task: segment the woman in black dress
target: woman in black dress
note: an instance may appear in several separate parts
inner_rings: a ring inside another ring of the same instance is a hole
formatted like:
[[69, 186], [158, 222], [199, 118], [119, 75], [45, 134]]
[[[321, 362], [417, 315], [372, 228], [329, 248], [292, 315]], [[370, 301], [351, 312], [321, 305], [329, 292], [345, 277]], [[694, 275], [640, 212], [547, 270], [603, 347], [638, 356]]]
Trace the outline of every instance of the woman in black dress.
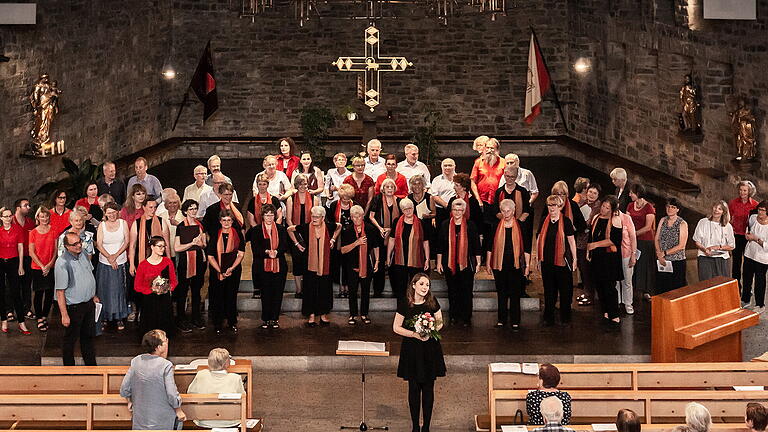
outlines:
[[[374, 196], [369, 207], [368, 218], [373, 225], [380, 233], [381, 242], [379, 242], [379, 254], [382, 259], [385, 259], [391, 231], [394, 227], [394, 222], [400, 214], [400, 209], [398, 204], [399, 200], [396, 195], [396, 184], [394, 180], [387, 178], [381, 183], [381, 193]], [[381, 266], [373, 277], [373, 287], [374, 297], [381, 297], [385, 286], [385, 271], [384, 266]], [[394, 285], [392, 290], [395, 291]]]
[[261, 298], [262, 304], [262, 329], [270, 328], [275, 329], [279, 328], [279, 319], [286, 280], [287, 270], [287, 263], [284, 255], [288, 248], [288, 237], [285, 228], [275, 222], [277, 210], [272, 204], [265, 204], [261, 209], [261, 224], [251, 229], [249, 233], [253, 259], [253, 282], [260, 287], [262, 292]]
[[[393, 331], [403, 337], [400, 353], [397, 376], [406, 380], [409, 384], [408, 399], [412, 424], [412, 432], [428, 432], [430, 424], [434, 399], [434, 382], [437, 377], [444, 377], [447, 373], [440, 341], [430, 337], [421, 337], [415, 332], [413, 327], [405, 322], [416, 316], [428, 312], [436, 318], [436, 330], [442, 329], [442, 314], [439, 303], [430, 290], [430, 281], [428, 276], [422, 272], [414, 276], [407, 290], [406, 299], [399, 302], [397, 311], [394, 318]], [[423, 410], [423, 424], [419, 427], [419, 419], [420, 409]]]
[[387, 247], [387, 264], [389, 268], [390, 280], [393, 292], [398, 300], [404, 299], [409, 281], [418, 273], [429, 271], [429, 265], [430, 247], [425, 227], [428, 222], [424, 222], [416, 216], [414, 203], [409, 198], [405, 198], [400, 201], [399, 205], [403, 214], [393, 222], [389, 237], [389, 243]]
[[242, 269], [241, 264], [245, 249], [245, 243], [240, 230], [233, 226], [234, 217], [230, 209], [222, 209], [219, 215], [219, 222], [221, 226], [208, 244], [208, 261], [211, 268], [209, 275], [209, 297], [210, 305], [209, 309], [217, 335], [221, 335], [223, 330], [222, 326], [225, 318], [229, 324], [229, 328], [233, 333], [237, 333], [237, 294], [241, 278]]
[[[306, 175], [298, 173], [294, 175], [294, 179], [293, 184], [296, 192], [289, 197], [286, 204], [287, 226], [309, 224], [311, 208], [320, 204], [319, 198], [312, 195], [308, 188], [308, 181]], [[306, 271], [307, 264], [306, 257], [306, 252], [299, 251], [298, 246], [299, 242], [294, 233], [288, 232], [293, 247], [291, 248], [292, 262], [292, 271], [294, 276], [295, 292], [295, 298], [301, 298], [303, 277]]]
[[[325, 218], [327, 223], [333, 223], [341, 227], [352, 225], [350, 210], [354, 204], [353, 199], [355, 195], [355, 188], [349, 184], [341, 184], [338, 189], [339, 200], [334, 202], [329, 205]], [[331, 253], [331, 283], [335, 282], [340, 284], [338, 298], [346, 298], [348, 295], [348, 276], [342, 262], [340, 252], [338, 248], [334, 247]]]
[[[360, 205], [356, 205], [351, 208], [350, 212], [353, 224], [342, 229], [340, 242], [341, 250], [349, 279], [349, 302], [350, 316], [348, 320], [349, 326], [357, 323], [356, 317], [360, 311], [360, 320], [366, 324], [370, 324], [371, 320], [368, 316], [369, 310], [371, 278], [380, 265], [380, 259], [378, 245], [380, 238], [379, 232], [370, 224], [365, 222], [364, 210]], [[361, 303], [359, 311], [357, 301], [359, 285], [361, 295]]]
[[205, 329], [205, 323], [201, 315], [201, 290], [204, 283], [204, 277], [206, 270], [206, 259], [205, 252], [207, 241], [204, 228], [200, 221], [196, 218], [199, 208], [199, 202], [188, 198], [181, 206], [182, 213], [186, 218], [176, 226], [175, 248], [178, 266], [179, 283], [174, 295], [176, 303], [177, 319], [186, 324], [186, 305], [187, 291], [191, 292], [192, 319], [189, 324], [198, 329]]
[[605, 319], [617, 324], [620, 323], [618, 303], [618, 293], [616, 289], [616, 282], [623, 280], [623, 274], [621, 252], [622, 230], [622, 223], [621, 218], [618, 214], [618, 201], [615, 196], [611, 195], [605, 197], [601, 205], [599, 213], [592, 219], [589, 241], [587, 248], [587, 256], [590, 261], [592, 279], [600, 300]]

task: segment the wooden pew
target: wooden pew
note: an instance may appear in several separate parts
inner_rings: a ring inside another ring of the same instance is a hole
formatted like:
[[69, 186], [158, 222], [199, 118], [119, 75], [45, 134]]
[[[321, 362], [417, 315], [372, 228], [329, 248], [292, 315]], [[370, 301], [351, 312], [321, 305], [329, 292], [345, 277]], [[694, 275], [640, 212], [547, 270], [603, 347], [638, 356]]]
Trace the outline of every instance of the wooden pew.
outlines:
[[741, 330], [756, 325], [759, 321], [759, 315], [753, 311], [741, 308], [737, 280], [720, 276], [652, 297], [652, 362], [691, 362], [742, 361]]
[[[130, 424], [131, 414], [124, 399], [118, 395], [89, 394], [69, 395], [0, 395], [0, 422], [18, 422], [21, 429], [25, 423], [32, 424], [52, 422], [59, 426], [71, 423], [84, 425], [86, 430], [94, 430], [96, 424]], [[216, 394], [182, 394], [182, 406], [188, 420], [231, 419], [240, 419], [242, 432], [246, 432], [247, 408], [245, 397], [238, 400], [220, 400]]]
[[[742, 421], [737, 423], [712, 423], [710, 430], [713, 432], [748, 432], [749, 430]], [[680, 423], [673, 423], [669, 424], [642, 424], [641, 427], [642, 432], [671, 432], [675, 427], [680, 425]], [[475, 427], [477, 432], [488, 432], [490, 427], [489, 423], [483, 421], [479, 416], [475, 416]], [[592, 425], [567, 425], [571, 428], [578, 432], [594, 432]], [[531, 432], [539, 426], [527, 426], [528, 431]]]

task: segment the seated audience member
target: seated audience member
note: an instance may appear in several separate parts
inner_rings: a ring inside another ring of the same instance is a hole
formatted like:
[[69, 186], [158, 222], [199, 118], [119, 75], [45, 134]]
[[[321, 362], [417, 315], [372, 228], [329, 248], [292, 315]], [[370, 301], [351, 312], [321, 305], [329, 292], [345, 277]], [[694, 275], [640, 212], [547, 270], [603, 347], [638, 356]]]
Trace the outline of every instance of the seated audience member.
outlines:
[[[193, 394], [234, 393], [245, 394], [242, 378], [237, 373], [228, 373], [227, 370], [230, 364], [230, 355], [227, 349], [221, 348], [215, 348], [210, 351], [208, 358], [208, 369], [199, 370], [188, 388], [188, 393]], [[236, 420], [193, 420], [198, 427], [209, 429], [216, 428], [230, 428], [237, 427], [241, 424]]]
[[749, 428], [750, 432], [764, 432], [768, 423], [768, 409], [760, 403], [748, 403], [746, 408], [745, 421], [747, 427]]
[[533, 429], [534, 432], [560, 432], [573, 431], [573, 429], [561, 425], [564, 409], [562, 401], [555, 397], [549, 397], [542, 400], [540, 404], [540, 413], [544, 420], [544, 425], [545, 426]]
[[706, 407], [696, 402], [691, 402], [686, 406], [685, 413], [685, 417], [686, 425], [676, 427], [675, 430], [690, 432], [710, 432], [712, 422], [710, 413]]
[[178, 423], [186, 420], [186, 415], [181, 409], [181, 399], [174, 378], [174, 366], [167, 358], [169, 341], [164, 331], [155, 329], [147, 332], [142, 339], [142, 347], [146, 352], [131, 359], [131, 365], [122, 382], [120, 390], [120, 395], [128, 400], [128, 408], [132, 413], [132, 430], [171, 430], [179, 428]]
[[560, 372], [553, 364], [545, 363], [540, 366], [538, 375], [539, 377], [538, 388], [529, 392], [526, 398], [526, 409], [530, 425], [544, 425], [545, 423], [540, 410], [540, 405], [543, 400], [553, 396], [559, 399], [562, 403], [562, 410], [563, 414], [559, 424], [565, 425], [569, 424], [571, 416], [571, 396], [566, 392], [558, 390], [557, 386], [560, 382]]
[[641, 423], [639, 418], [633, 410], [629, 409], [622, 409], [618, 412], [615, 424], [616, 424], [617, 432], [641, 432]]

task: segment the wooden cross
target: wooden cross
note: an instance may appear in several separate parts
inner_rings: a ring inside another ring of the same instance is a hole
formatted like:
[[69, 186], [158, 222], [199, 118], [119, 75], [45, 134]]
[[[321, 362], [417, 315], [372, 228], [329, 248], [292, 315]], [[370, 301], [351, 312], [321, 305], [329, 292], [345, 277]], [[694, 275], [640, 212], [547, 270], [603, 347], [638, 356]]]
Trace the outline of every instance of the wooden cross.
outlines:
[[375, 107], [379, 105], [380, 97], [380, 72], [392, 72], [405, 71], [408, 66], [413, 66], [413, 63], [408, 61], [405, 57], [390, 57], [380, 56], [379, 47], [380, 40], [379, 31], [373, 24], [364, 31], [365, 57], [339, 57], [333, 64], [341, 71], [364, 72], [365, 80], [365, 103], [373, 113]]

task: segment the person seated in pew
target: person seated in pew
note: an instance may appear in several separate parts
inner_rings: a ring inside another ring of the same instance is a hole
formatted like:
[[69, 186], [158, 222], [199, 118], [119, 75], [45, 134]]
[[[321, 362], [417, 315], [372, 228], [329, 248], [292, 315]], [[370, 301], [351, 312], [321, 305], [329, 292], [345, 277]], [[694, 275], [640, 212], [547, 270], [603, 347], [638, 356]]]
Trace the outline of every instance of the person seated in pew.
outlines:
[[615, 422], [617, 430], [617, 432], [641, 432], [641, 423], [639, 418], [633, 410], [629, 409], [622, 409], [618, 411], [617, 417]]
[[[227, 349], [221, 348], [215, 348], [210, 351], [208, 358], [208, 369], [199, 370], [188, 388], [188, 393], [192, 394], [231, 393], [235, 393], [246, 394], [241, 376], [235, 373], [228, 373], [227, 370], [230, 364], [230, 355]], [[207, 429], [218, 428], [230, 428], [239, 427], [240, 423], [238, 420], [194, 420], [194, 423], [199, 427]]]
[[709, 410], [704, 406], [695, 402], [690, 402], [685, 409], [685, 418], [686, 424], [684, 425], [676, 426], [673, 430], [673, 432], [710, 432], [712, 422]]
[[538, 389], [529, 391], [526, 400], [526, 408], [529, 425], [544, 425], [545, 423], [540, 410], [540, 405], [543, 400], [554, 396], [562, 402], [563, 408], [563, 414], [560, 423], [564, 425], [570, 424], [571, 414], [571, 396], [566, 392], [556, 389], [560, 382], [560, 373], [557, 367], [548, 363], [540, 365], [538, 376]]
[[174, 365], [167, 359], [169, 342], [166, 333], [162, 330], [155, 329], [147, 332], [142, 339], [142, 347], [146, 352], [131, 359], [131, 365], [122, 382], [119, 395], [127, 399], [129, 411], [132, 411], [132, 430], [169, 430], [180, 429], [179, 423], [186, 421], [186, 415], [181, 409], [182, 402], [174, 378]]
[[760, 403], [748, 403], [747, 405], [745, 417], [745, 422], [750, 432], [764, 432], [768, 424], [768, 409]]
[[533, 432], [573, 432], [573, 429], [562, 425], [561, 422], [563, 420], [564, 408], [563, 402], [556, 397], [548, 397], [543, 399], [539, 406], [540, 413], [544, 420], [544, 427], [534, 428]]

